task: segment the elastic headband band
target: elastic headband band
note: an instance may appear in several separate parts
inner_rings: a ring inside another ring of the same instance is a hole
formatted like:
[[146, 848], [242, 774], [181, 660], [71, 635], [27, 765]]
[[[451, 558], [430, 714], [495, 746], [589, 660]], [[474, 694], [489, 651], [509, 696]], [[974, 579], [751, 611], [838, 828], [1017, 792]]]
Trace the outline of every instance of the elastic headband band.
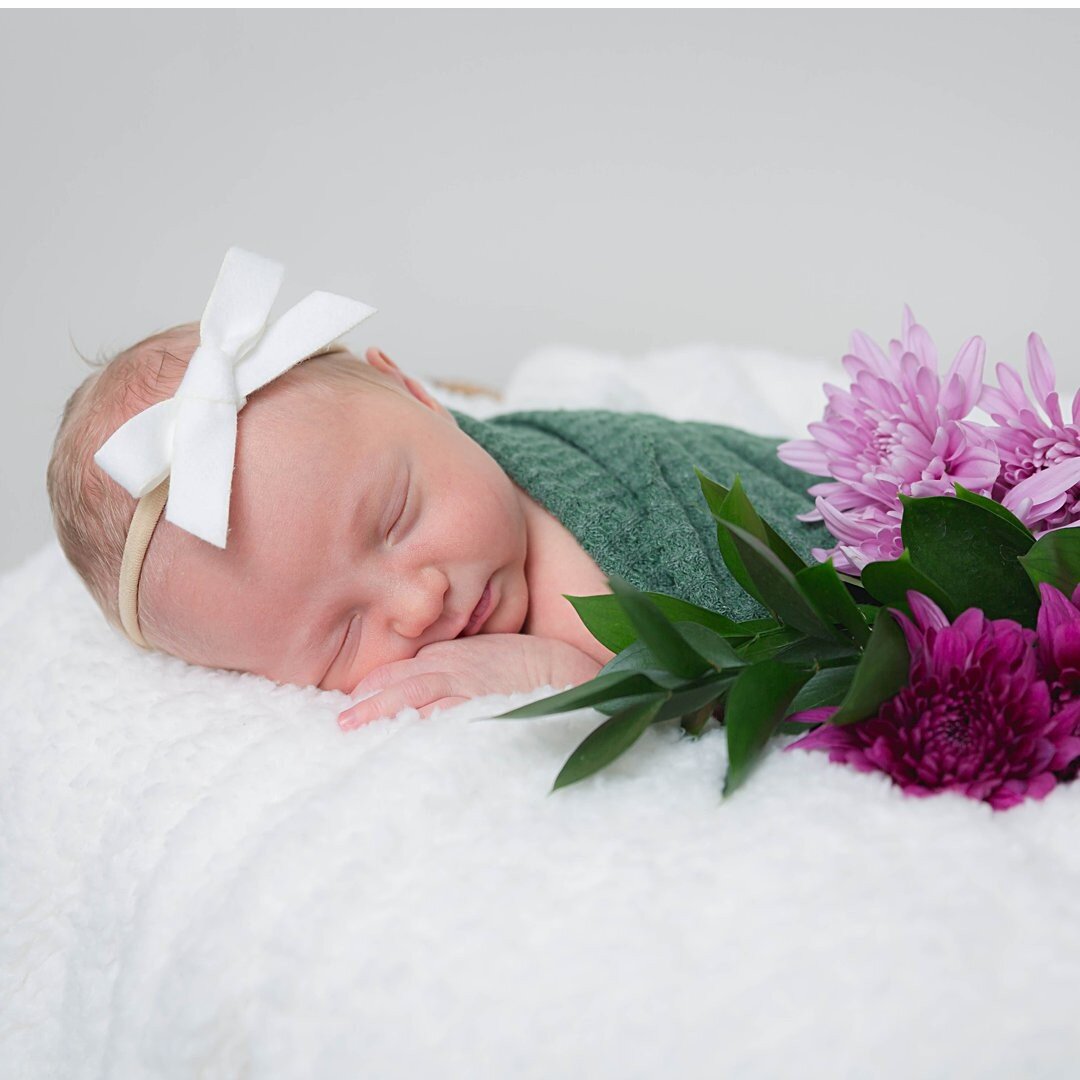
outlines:
[[151, 648], [140, 630], [138, 608], [138, 591], [143, 562], [152, 536], [166, 503], [169, 489], [169, 479], [167, 476], [157, 487], [139, 499], [126, 538], [120, 571], [118, 596], [120, 617], [124, 631], [132, 642], [145, 649]]

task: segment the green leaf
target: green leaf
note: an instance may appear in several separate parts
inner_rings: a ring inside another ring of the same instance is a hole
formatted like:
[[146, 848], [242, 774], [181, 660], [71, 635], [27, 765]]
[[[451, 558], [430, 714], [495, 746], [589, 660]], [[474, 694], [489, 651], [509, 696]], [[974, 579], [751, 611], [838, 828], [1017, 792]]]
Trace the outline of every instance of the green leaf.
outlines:
[[[698, 683], [686, 684], [679, 688], [670, 690], [670, 697], [662, 705], [653, 722], [659, 722], [682, 717], [688, 712], [708, 704], [714, 705], [722, 701], [735, 680], [735, 675], [721, 677], [714, 676]], [[652, 697], [653, 693], [639, 693], [611, 699], [595, 706], [599, 711], [610, 716], [632, 705]]]
[[[637, 639], [637, 633], [628, 615], [614, 594], [581, 597], [563, 594], [573, 607], [593, 637], [611, 651], [617, 653]], [[752, 623], [739, 624], [722, 615], [678, 598], [655, 592], [644, 592], [672, 622], [681, 621], [699, 623], [726, 637], [739, 638], [752, 636], [757, 631]]]
[[[760, 538], [794, 574], [806, 567], [806, 563], [774, 529], [760, 516], [752, 505], [742, 486], [740, 477], [736, 476], [731, 489], [727, 489], [708, 478], [700, 469], [694, 468], [710, 509], [716, 521], [728, 521], [746, 528]], [[722, 491], [723, 498], [718, 497]]]
[[755, 633], [754, 623], [766, 620], [757, 620], [743, 624], [736, 622], [720, 614], [673, 596], [647, 591], [645, 595], [673, 622], [693, 622], [701, 625], [724, 637], [748, 637]]
[[792, 668], [775, 661], [764, 661], [746, 669], [738, 676], [727, 698], [725, 716], [729, 762], [723, 790], [724, 796], [728, 796], [743, 782], [786, 712], [790, 703], [810, 675], [808, 671]]
[[553, 791], [586, 778], [613, 761], [635, 743], [650, 725], [667, 695], [665, 694], [632, 706], [612, 716], [592, 732], [571, 754], [554, 782]]
[[692, 646], [698, 654], [708, 661], [712, 667], [718, 671], [744, 667], [747, 662], [739, 656], [727, 639], [705, 627], [695, 623], [675, 622], [674, 626]]
[[[703, 702], [709, 699], [699, 687], [715, 687], [711, 692], [713, 697], [721, 697], [739, 669], [747, 662], [731, 649], [723, 639], [715, 637], [712, 643], [698, 642], [701, 651], [710, 653], [708, 658], [722, 665], [718, 670], [710, 670], [698, 680], [687, 680], [657, 668], [655, 657], [643, 642], [635, 642], [602, 668], [600, 674], [622, 671], [641, 672], [659, 686], [672, 690], [672, 700], [663, 707], [659, 719], [667, 719], [681, 715], [699, 699]], [[628, 694], [619, 694], [596, 705], [599, 710], [610, 715], [637, 700], [647, 689]], [[683, 632], [709, 634], [708, 630], [695, 624], [676, 624]], [[681, 705], [684, 693], [688, 698], [689, 704]], [[723, 653], [710, 651], [723, 648]]]
[[779, 626], [775, 629], [763, 632], [750, 641], [737, 646], [737, 653], [748, 663], [755, 663], [762, 660], [774, 658], [780, 651], [792, 645], [806, 640], [806, 635], [790, 627]]
[[762, 618], [742, 621], [735, 624], [739, 629], [739, 634], [724, 635], [735, 642], [737, 646], [746, 640], [766, 632], [782, 628], [781, 624], [773, 618]]
[[701, 470], [695, 467], [695, 472], [707, 504], [713, 516], [717, 517], [724, 502], [730, 493], [730, 489], [719, 484]]
[[766, 540], [769, 547], [792, 572], [797, 574], [801, 570], [806, 568], [807, 564], [771, 526], [768, 522], [762, 519], [766, 534]]
[[700, 470], [696, 471], [711, 513], [717, 522], [717, 543], [720, 554], [732, 576], [744, 591], [764, 606], [765, 602], [745, 565], [739, 550], [726, 526], [729, 522], [746, 528], [763, 543], [767, 544], [764, 524], [746, 499], [737, 475], [732, 489], [724, 488], [707, 477]]
[[777, 733], [789, 735], [802, 734], [820, 726], [821, 721], [815, 722], [804, 722], [785, 719], [780, 722], [777, 727]]
[[895, 695], [907, 683], [910, 665], [909, 653], [902, 630], [888, 610], [882, 607], [877, 615], [869, 642], [854, 673], [850, 688], [830, 722], [836, 724], [846, 724], [856, 722], [876, 713], [881, 704]]
[[576, 596], [563, 594], [573, 607], [586, 628], [597, 641], [612, 652], [619, 653], [637, 639], [637, 635], [626, 613], [614, 595], [608, 594], [589, 596]]
[[664, 688], [681, 687], [687, 682], [686, 678], [672, 673], [664, 668], [650, 648], [642, 641], [638, 640], [629, 645], [602, 667], [598, 675], [604, 675], [614, 672], [639, 672], [646, 675], [659, 686]]
[[869, 637], [870, 629], [830, 560], [799, 571], [795, 576], [798, 584], [819, 612], [844, 627], [859, 646], [865, 645]]
[[839, 706], [849, 691], [857, 666], [852, 664], [843, 666], [824, 668], [816, 672], [800, 690], [789, 706], [788, 715], [826, 706]]
[[739, 555], [763, 602], [781, 622], [818, 638], [835, 639], [838, 633], [823, 620], [802, 590], [795, 576], [757, 536], [730, 522], [721, 522], [719, 527], [729, 531]]
[[681, 718], [681, 727], [686, 734], [695, 738], [701, 735], [708, 722], [712, 717], [714, 712], [714, 706], [710, 703], [698, 710], [688, 713]]
[[678, 691], [672, 691], [669, 699], [663, 703], [653, 722], [683, 717], [687, 714], [708, 706], [710, 713], [713, 707], [726, 696], [737, 677], [733, 675], [720, 678], [714, 678], [699, 686], [693, 687], [686, 687]]
[[641, 640], [648, 646], [663, 668], [678, 676], [691, 679], [700, 676], [710, 665], [708, 660], [699, 654], [682, 633], [670, 622], [665, 614], [648, 597], [616, 575], [611, 575], [608, 580], [609, 586], [622, 605]]
[[520, 719], [553, 714], [592, 706], [620, 695], [663, 692], [664, 688], [657, 685], [650, 677], [638, 672], [619, 671], [609, 674], [603, 672], [588, 682], [498, 715], [492, 719]]
[[729, 572], [740, 587], [763, 607], [768, 607], [764, 598], [758, 590], [743, 561], [741, 554], [727, 523], [718, 520], [717, 527], [717, 545], [721, 556]]
[[1037, 590], [1039, 584], [1045, 582], [1054, 586], [1070, 598], [1080, 578], [1080, 530], [1073, 528], [1065, 528], [1049, 532], [1037, 541], [1026, 554], [1020, 557], [1020, 561], [1031, 582]]
[[973, 607], [981, 609], [989, 619], [1009, 618], [1034, 627], [1038, 606], [1037, 594], [1018, 560], [1033, 544], [1011, 524], [981, 505], [948, 496], [917, 498], [900, 496], [903, 505], [902, 536], [914, 567], [938, 582], [960, 611]]
[[956, 498], [980, 507], [994, 514], [1019, 532], [1030, 544], [1035, 542], [1035, 537], [1025, 525], [1003, 505], [991, 499], [967, 489], [958, 483], [954, 483]]
[[907, 609], [907, 591], [912, 590], [922, 593], [934, 601], [951, 619], [960, 613], [954, 602], [937, 583], [912, 565], [909, 551], [904, 551], [898, 559], [871, 563], [863, 569], [861, 580], [864, 588], [876, 599], [885, 605]]
[[802, 639], [777, 649], [771, 658], [785, 663], [814, 668], [839, 665], [856, 661], [860, 654], [859, 648], [850, 640], [836, 641], [826, 641], [804, 637]]

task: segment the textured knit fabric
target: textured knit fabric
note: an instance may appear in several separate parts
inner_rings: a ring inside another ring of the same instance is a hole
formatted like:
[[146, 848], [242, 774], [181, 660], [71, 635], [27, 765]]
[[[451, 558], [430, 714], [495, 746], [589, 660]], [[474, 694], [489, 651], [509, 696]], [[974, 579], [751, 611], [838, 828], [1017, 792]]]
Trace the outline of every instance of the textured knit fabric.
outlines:
[[695, 466], [717, 482], [729, 487], [737, 474], [760, 514], [810, 562], [810, 547], [831, 546], [824, 528], [799, 523], [794, 516], [813, 507], [805, 489], [815, 480], [776, 459], [777, 441], [710, 423], [675, 421], [652, 414], [589, 410], [520, 411], [480, 420], [452, 410], [462, 430], [483, 447], [519, 486], [563, 523], [606, 575], [616, 574], [640, 589], [673, 595], [740, 620], [764, 614], [731, 578], [717, 549], [716, 530], [694, 470]]

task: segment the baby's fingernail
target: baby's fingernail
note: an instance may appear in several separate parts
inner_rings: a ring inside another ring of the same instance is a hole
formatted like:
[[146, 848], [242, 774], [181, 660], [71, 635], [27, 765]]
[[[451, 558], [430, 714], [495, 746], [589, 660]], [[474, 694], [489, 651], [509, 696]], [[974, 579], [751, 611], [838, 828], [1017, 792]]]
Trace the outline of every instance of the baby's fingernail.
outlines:
[[361, 725], [362, 722], [359, 716], [351, 710], [347, 710], [339, 715], [338, 720], [339, 727], [343, 732], [351, 730]]
[[345, 731], [354, 729], [377, 718], [373, 716], [364, 717], [363, 711], [357, 707], [368, 699], [381, 693], [380, 689], [358, 694], [355, 690], [351, 696], [357, 699], [350, 708], [339, 714], [338, 721], [341, 730]]

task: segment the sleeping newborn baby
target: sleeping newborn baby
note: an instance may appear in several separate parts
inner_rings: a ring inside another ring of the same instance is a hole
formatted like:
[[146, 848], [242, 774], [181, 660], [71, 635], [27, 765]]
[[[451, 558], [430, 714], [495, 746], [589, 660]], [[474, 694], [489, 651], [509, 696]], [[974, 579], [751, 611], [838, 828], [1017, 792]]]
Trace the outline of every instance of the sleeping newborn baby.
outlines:
[[[337, 344], [317, 351], [234, 404], [235, 446], [230, 492], [226, 487], [227, 542], [222, 547], [163, 517], [138, 524], [150, 495], [138, 499], [101, 467], [99, 449], [129, 420], [173, 400], [200, 345], [200, 325], [187, 324], [148, 338], [114, 358], [80, 386], [65, 407], [48, 472], [49, 493], [60, 544], [108, 619], [139, 643], [209, 667], [256, 673], [277, 681], [365, 696], [338, 717], [343, 730], [414, 706], [424, 715], [480, 695], [578, 684], [592, 678], [613, 655], [589, 634], [566, 597], [608, 593], [607, 576], [615, 572], [640, 588], [666, 592], [739, 618], [758, 612], [728, 577], [716, 550], [715, 530], [694, 475], [694, 465], [725, 483], [738, 471], [753, 498], [773, 510], [773, 523], [803, 553], [825, 539], [818, 529], [796, 523], [793, 515], [809, 508], [805, 477], [775, 459], [775, 442], [714, 425], [595, 410], [508, 413], [485, 422], [446, 408], [375, 347], [361, 359]], [[171, 500], [180, 488], [175, 462]]]

